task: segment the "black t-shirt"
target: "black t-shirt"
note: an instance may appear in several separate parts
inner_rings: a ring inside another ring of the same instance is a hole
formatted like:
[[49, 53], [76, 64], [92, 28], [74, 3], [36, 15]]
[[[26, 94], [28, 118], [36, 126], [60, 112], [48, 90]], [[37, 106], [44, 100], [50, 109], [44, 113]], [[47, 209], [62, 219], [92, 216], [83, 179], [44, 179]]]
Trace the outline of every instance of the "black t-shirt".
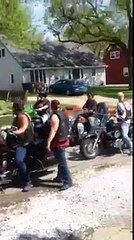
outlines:
[[97, 112], [97, 102], [93, 99], [91, 100], [87, 100], [83, 107], [83, 110], [85, 108], [89, 110], [94, 110], [92, 111]]

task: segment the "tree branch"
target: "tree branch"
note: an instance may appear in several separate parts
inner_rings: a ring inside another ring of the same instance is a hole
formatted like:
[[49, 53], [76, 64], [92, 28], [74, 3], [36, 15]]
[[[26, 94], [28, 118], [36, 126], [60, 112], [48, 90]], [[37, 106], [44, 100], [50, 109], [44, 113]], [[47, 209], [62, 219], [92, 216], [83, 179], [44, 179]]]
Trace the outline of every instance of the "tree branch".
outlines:
[[58, 31], [56, 35], [58, 38], [59, 42], [66, 43], [71, 42], [83, 45], [86, 44], [90, 44], [102, 42], [110, 42], [108, 43], [113, 42], [111, 38], [111, 41], [110, 39], [102, 38], [94, 40], [85, 40], [85, 41], [73, 39], [61, 39], [60, 34]]
[[[91, 2], [90, 0], [86, 0], [89, 5], [89, 12], [87, 11], [84, 12], [84, 8], [82, 12], [79, 8], [78, 11], [73, 8], [67, 8], [67, 9], [62, 5], [59, 6], [60, 17], [56, 16], [57, 19], [60, 24], [61, 22], [62, 29], [61, 31], [57, 31], [53, 28], [52, 30], [58, 38], [59, 41], [64, 43], [71, 42], [81, 44], [91, 44], [104, 42], [107, 43], [114, 43], [118, 45], [121, 45], [122, 43], [121, 39], [114, 34], [114, 30], [112, 32], [110, 27], [111, 34], [110, 35], [108, 30], [105, 31], [104, 26], [105, 24], [107, 27], [107, 23], [103, 17]], [[70, 30], [70, 38], [68, 34], [69, 39], [64, 39], [63, 35], [69, 28]], [[79, 27], [82, 31], [83, 32], [79, 32]], [[105, 17], [105, 12], [102, 11], [102, 15], [103, 14], [103, 12]], [[109, 15], [106, 15], [107, 20]]]
[[[91, 31], [87, 25], [87, 23], [86, 25], [83, 21], [82, 23], [82, 18], [80, 21], [77, 17], [73, 17], [72, 15], [66, 13], [64, 7], [62, 6], [60, 6], [60, 8], [62, 12], [63, 17], [64, 19], [68, 19], [69, 23], [71, 21], [75, 23], [73, 24], [78, 24], [82, 26], [86, 29], [87, 34], [88, 34], [95, 38], [101, 38], [99, 37], [108, 38], [109, 40], [109, 35], [105, 34], [104, 33], [100, 26], [100, 23], [103, 27], [103, 23], [98, 20], [98, 24], [97, 26], [97, 22], [92, 20], [92, 19], [87, 16], [85, 17], [84, 15], [85, 20], [87, 20], [95, 24], [96, 24], [97, 28], [98, 28], [98, 32], [95, 33], [91, 32]], [[96, 10], [96, 9], [92, 3], [88, 1], [88, 2], [92, 8], [95, 14], [96, 15], [92, 17], [95, 17], [96, 19], [100, 19], [100, 18]]]

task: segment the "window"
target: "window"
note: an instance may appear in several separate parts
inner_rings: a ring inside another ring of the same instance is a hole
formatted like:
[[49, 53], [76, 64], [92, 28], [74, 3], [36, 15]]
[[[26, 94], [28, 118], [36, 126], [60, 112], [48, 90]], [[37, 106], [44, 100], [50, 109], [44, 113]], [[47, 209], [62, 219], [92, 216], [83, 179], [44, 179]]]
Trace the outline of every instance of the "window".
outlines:
[[123, 70], [123, 77], [128, 77], [129, 75], [128, 67], [124, 67]]
[[119, 59], [120, 57], [120, 51], [111, 51], [110, 54], [110, 58], [111, 60], [115, 59]]
[[30, 80], [33, 84], [34, 82], [34, 71], [32, 70], [30, 70]]
[[14, 84], [14, 75], [12, 73], [10, 76], [10, 83], [13, 84]]
[[57, 85], [61, 84], [63, 80], [61, 80], [55, 83]]
[[92, 71], [92, 76], [95, 76], [96, 74], [96, 69], [93, 68]]
[[43, 80], [46, 84], [46, 73], [44, 69], [43, 70]]
[[83, 79], [84, 74], [83, 73], [83, 69], [81, 69], [81, 78]]
[[39, 70], [39, 77], [41, 83], [43, 80], [42, 70]]
[[74, 69], [72, 70], [73, 78], [74, 79], [79, 79], [80, 77], [80, 69]]
[[5, 49], [1, 49], [0, 52], [0, 58], [3, 57], [5, 57]]
[[37, 83], [39, 80], [38, 74], [38, 70], [35, 70], [35, 79]]
[[6, 56], [5, 55], [5, 49], [2, 49], [1, 52], [2, 57]]
[[69, 69], [69, 79], [71, 79], [71, 71]]

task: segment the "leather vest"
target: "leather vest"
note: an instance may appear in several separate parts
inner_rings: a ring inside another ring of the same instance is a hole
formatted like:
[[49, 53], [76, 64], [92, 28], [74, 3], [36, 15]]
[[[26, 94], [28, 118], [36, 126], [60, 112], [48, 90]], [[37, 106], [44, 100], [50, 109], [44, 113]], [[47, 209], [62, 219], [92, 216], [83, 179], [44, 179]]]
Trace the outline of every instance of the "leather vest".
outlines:
[[[28, 123], [29, 121], [28, 127], [22, 135], [21, 133], [18, 137], [18, 140], [19, 144], [25, 145], [26, 144], [33, 142], [34, 138], [34, 132], [32, 123], [29, 116], [27, 114], [23, 113], [21, 114], [24, 115], [28, 118]], [[13, 124], [13, 126], [17, 127], [18, 129], [20, 128], [19, 123], [17, 115], [14, 119]]]
[[69, 119], [65, 112], [61, 110], [57, 110], [59, 111], [56, 111], [52, 114], [56, 114], [59, 119], [59, 127], [55, 136], [53, 140], [53, 143], [63, 142], [67, 140], [68, 139], [69, 131]]

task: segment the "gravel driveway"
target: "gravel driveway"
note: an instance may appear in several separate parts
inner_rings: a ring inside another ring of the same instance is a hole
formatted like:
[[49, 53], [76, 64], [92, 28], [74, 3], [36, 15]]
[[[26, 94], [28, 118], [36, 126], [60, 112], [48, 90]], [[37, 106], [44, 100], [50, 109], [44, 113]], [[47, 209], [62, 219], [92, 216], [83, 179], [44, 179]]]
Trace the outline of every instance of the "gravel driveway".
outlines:
[[[82, 95], [84, 96], [71, 96], [67, 97], [65, 96], [61, 97], [57, 96], [49, 96], [48, 98], [50, 101], [56, 98], [57, 99], [59, 100], [61, 104], [76, 105], [80, 107], [82, 107], [87, 99], [86, 95]], [[117, 99], [113, 98], [109, 98], [100, 96], [95, 96], [96, 101], [99, 102], [105, 102], [110, 106], [116, 106], [117, 102]], [[36, 101], [36, 97], [28, 97], [28, 101]], [[130, 100], [128, 100], [131, 104], [132, 102], [131, 98]]]
[[[124, 165], [116, 165], [111, 168], [103, 168], [103, 163], [108, 164], [108, 158], [102, 160], [98, 158], [95, 163], [91, 162], [90, 168], [88, 168], [88, 162], [84, 161], [85, 168], [80, 167], [76, 169], [75, 168], [74, 179], [75, 186], [62, 193], [48, 190], [42, 191], [35, 196], [30, 198], [28, 202], [24, 202], [19, 205], [19, 208], [15, 206], [11, 206], [0, 213], [0, 239], [5, 240], [22, 240], [26, 239], [33, 240], [50, 240], [68, 240], [66, 239], [75, 240], [90, 240], [92, 234], [93, 240], [108, 240], [106, 239], [117, 240], [123, 240], [123, 237], [119, 238], [112, 238], [112, 231], [118, 233], [120, 228], [112, 230], [109, 230], [109, 236], [108, 232], [104, 238], [104, 229], [102, 229], [98, 239], [98, 228], [105, 226], [107, 227], [115, 225], [124, 225], [126, 228], [126, 222], [130, 225], [132, 213], [132, 173], [130, 161]], [[70, 232], [80, 236], [80, 238], [68, 238]], [[129, 236], [126, 240], [130, 240], [130, 235], [128, 232], [124, 236]], [[118, 160], [118, 155], [113, 158], [114, 162]], [[91, 172], [94, 169], [96, 169], [92, 175]], [[104, 170], [99, 171], [99, 162], [100, 164], [100, 169]], [[124, 156], [125, 159], [129, 158]], [[110, 163], [110, 157], [109, 159], [109, 165]]]

